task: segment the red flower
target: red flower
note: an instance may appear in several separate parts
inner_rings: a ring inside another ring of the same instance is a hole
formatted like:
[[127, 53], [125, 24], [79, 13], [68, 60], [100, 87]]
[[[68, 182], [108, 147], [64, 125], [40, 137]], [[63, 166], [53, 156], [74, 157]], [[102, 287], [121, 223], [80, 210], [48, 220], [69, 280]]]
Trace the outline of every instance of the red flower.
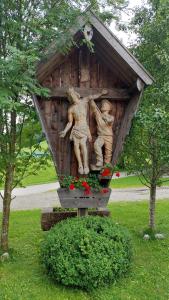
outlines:
[[109, 168], [105, 168], [101, 174], [101, 176], [106, 176], [104, 177], [108, 176], [111, 176], [111, 172]]
[[83, 181], [82, 184], [82, 186], [86, 188], [86, 189], [90, 188], [87, 182], [85, 181]]
[[116, 177], [120, 177], [120, 172], [116, 172], [115, 175]]
[[101, 191], [101, 193], [108, 193], [109, 191], [109, 189], [107, 188], [103, 188]]
[[86, 195], [90, 195], [91, 193], [90, 187], [89, 187], [85, 189], [84, 194]]
[[69, 187], [70, 190], [74, 190], [75, 188], [74, 184], [70, 184]]

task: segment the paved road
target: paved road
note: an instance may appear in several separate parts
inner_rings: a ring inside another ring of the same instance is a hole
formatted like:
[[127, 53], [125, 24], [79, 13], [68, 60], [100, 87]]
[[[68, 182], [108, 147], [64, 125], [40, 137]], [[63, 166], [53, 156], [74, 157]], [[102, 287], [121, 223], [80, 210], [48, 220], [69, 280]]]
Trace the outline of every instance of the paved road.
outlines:
[[[14, 210], [25, 210], [55, 206], [59, 205], [59, 202], [56, 190], [60, 184], [56, 183], [51, 183], [49, 184], [37, 185], [24, 188], [16, 188], [13, 192], [13, 197], [15, 196], [12, 202], [11, 209]], [[134, 201], [147, 200], [149, 197], [149, 190], [146, 188], [130, 188], [126, 189], [113, 189], [110, 198], [110, 202], [125, 201]], [[157, 188], [157, 199], [162, 199], [169, 198], [169, 187]], [[2, 199], [0, 199], [0, 210], [2, 210]]]

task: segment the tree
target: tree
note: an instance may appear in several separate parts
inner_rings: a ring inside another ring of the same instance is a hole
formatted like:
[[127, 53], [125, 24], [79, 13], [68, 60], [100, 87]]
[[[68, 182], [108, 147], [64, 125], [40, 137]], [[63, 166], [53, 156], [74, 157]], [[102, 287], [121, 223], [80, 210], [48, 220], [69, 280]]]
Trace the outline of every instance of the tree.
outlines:
[[24, 125], [31, 122], [37, 118], [30, 98], [27, 93], [32, 83], [32, 87], [39, 92], [39, 88], [34, 87], [33, 81], [31, 77], [32, 67], [32, 60], [34, 63], [34, 58], [27, 56], [18, 50], [11, 48], [13, 49], [8, 50], [8, 59], [1, 61], [1, 69], [3, 77], [1, 83], [1, 90], [0, 94], [1, 106], [0, 114], [1, 112], [0, 127], [1, 131], [0, 140], [0, 163], [1, 167], [0, 172], [0, 181], [1, 185], [4, 185], [4, 194], [1, 196], [3, 200], [3, 214], [2, 223], [1, 246], [4, 252], [8, 250], [8, 241], [7, 236], [9, 224], [10, 205], [12, 200], [11, 195], [12, 190], [19, 184], [21, 184], [24, 177], [34, 172], [38, 167], [43, 166], [47, 163], [47, 158], [46, 154], [38, 160], [34, 155], [35, 151], [41, 149], [40, 142], [43, 139], [35, 139], [34, 135], [35, 130], [32, 131], [29, 137], [29, 143], [25, 149], [25, 137], [23, 133]]
[[147, 69], [154, 75], [155, 81], [153, 85], [146, 89], [139, 111], [134, 121], [133, 127], [131, 131], [130, 136], [126, 144], [125, 155], [126, 166], [129, 170], [138, 174], [145, 185], [147, 185], [150, 189], [150, 212], [149, 225], [152, 230], [155, 226], [155, 213], [156, 187], [160, 185], [165, 180], [160, 178], [169, 171], [169, 139], [168, 135], [169, 131], [169, 84], [168, 80], [169, 76], [169, 41], [168, 37], [169, 23], [168, 15], [169, 15], [169, 4], [168, 0], [150, 0], [147, 7], [143, 7], [137, 10], [131, 24], [130, 29], [134, 30], [138, 36], [136, 43], [134, 46], [133, 51], [140, 61], [142, 61]]
[[129, 138], [127, 142], [124, 157], [125, 161], [125, 165], [129, 172], [133, 172], [138, 175], [142, 183], [147, 186], [150, 190], [150, 198], [149, 221], [149, 226], [153, 231], [155, 227], [155, 213], [156, 191], [157, 186], [161, 186], [167, 179], [161, 177], [169, 172], [169, 115], [166, 111], [161, 108], [157, 108], [152, 105], [151, 109], [143, 110], [138, 113]]
[[143, 7], [137, 10], [129, 28], [134, 31], [137, 35], [137, 39], [135, 44], [132, 48], [133, 52], [155, 78], [155, 81], [153, 85], [145, 91], [144, 98], [142, 105], [147, 106], [154, 104], [158, 106], [164, 105], [164, 109], [168, 109], [169, 101], [169, 84], [168, 80], [169, 74], [169, 41], [168, 37], [169, 25], [169, 21], [168, 17], [169, 13], [169, 0], [148, 0], [148, 7]]
[[[58, 49], [63, 52], [67, 51], [73, 43], [72, 39], [68, 30], [75, 22], [77, 15], [81, 12], [81, 8], [85, 8], [89, 5], [102, 16], [105, 21], [113, 17], [114, 12], [120, 11], [126, 0], [99, 1], [89, 0], [84, 1], [62, 0], [58, 1], [50, 0], [32, 1], [34, 0], [2, 0], [0, 3], [0, 82], [1, 89], [0, 94], [0, 175], [1, 183], [4, 183], [3, 208], [3, 213], [1, 239], [1, 248], [3, 252], [8, 251], [8, 239], [10, 208], [12, 191], [13, 188], [22, 181], [23, 177], [30, 172], [28, 167], [31, 163], [34, 170], [34, 165], [39, 163], [33, 155], [35, 148], [40, 147], [32, 135], [31, 139], [36, 142], [33, 148], [30, 141], [29, 150], [25, 150], [24, 138], [25, 126], [35, 118], [35, 113], [31, 98], [32, 94], [47, 96], [48, 91], [40, 86], [36, 79], [36, 65], [40, 58], [43, 57], [44, 49], [52, 41], [56, 41], [53, 46], [61, 47]], [[45, 160], [40, 163], [45, 163]]]

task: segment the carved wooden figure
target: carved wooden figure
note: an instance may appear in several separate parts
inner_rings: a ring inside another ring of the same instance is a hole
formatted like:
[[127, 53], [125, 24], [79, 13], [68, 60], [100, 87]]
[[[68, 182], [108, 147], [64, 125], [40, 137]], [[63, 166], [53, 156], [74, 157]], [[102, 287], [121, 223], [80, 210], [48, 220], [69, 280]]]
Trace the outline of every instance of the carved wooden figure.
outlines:
[[[97, 132], [98, 136], [94, 144], [94, 148], [96, 156], [96, 165], [91, 165], [91, 169], [94, 170], [101, 170], [104, 164], [108, 164], [111, 163], [112, 156], [113, 142], [113, 132], [112, 128], [114, 120], [114, 116], [112, 116], [109, 112], [111, 111], [112, 107], [111, 103], [108, 100], [104, 99], [106, 100], [102, 100], [101, 106], [101, 110], [98, 108], [93, 99], [90, 103], [92, 109], [94, 113], [97, 124]], [[104, 154], [103, 151], [103, 145], [104, 147]]]
[[[74, 89], [75, 88], [69, 88], [67, 93], [69, 102], [71, 103], [71, 105], [68, 110], [68, 122], [64, 130], [60, 132], [60, 137], [64, 138], [68, 131], [72, 128], [70, 136], [70, 141], [71, 139], [74, 143], [74, 150], [78, 163], [78, 173], [82, 175], [83, 174], [88, 174], [89, 172], [88, 152], [86, 142], [87, 144], [87, 140], [92, 141], [92, 137], [90, 131], [89, 126], [87, 122], [88, 102], [98, 98], [103, 95], [107, 93], [107, 91], [102, 91], [102, 93], [100, 94], [95, 95], [91, 95], [82, 99], [80, 99], [80, 94], [77, 93]], [[74, 121], [74, 126], [73, 124]]]

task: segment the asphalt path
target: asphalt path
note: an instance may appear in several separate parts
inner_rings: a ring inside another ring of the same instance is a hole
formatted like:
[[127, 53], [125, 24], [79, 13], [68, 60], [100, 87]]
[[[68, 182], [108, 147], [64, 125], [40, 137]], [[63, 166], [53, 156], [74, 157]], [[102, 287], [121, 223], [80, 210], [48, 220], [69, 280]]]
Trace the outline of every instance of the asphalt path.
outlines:
[[[60, 206], [58, 196], [56, 191], [59, 186], [58, 182], [52, 183], [39, 185], [29, 186], [25, 188], [18, 188], [14, 189], [13, 194], [13, 198], [11, 206], [11, 210], [25, 210], [38, 209], [56, 206]], [[133, 188], [117, 189], [113, 189], [110, 198], [110, 202], [130, 201], [134, 201], [149, 200], [149, 190], [144, 187], [140, 188]], [[157, 189], [157, 199], [169, 199], [169, 187], [161, 187]], [[2, 200], [0, 197], [0, 212], [2, 209]], [[0, 192], [3, 194], [3, 191]]]

